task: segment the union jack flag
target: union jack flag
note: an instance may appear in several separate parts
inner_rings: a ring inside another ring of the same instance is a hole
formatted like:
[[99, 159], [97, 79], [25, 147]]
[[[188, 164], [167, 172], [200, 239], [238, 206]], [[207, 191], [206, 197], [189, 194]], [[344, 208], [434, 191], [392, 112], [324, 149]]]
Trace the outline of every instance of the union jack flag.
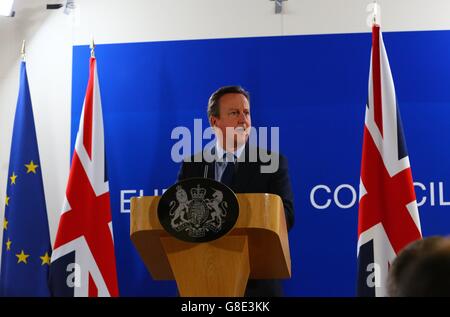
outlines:
[[366, 110], [362, 155], [359, 201], [358, 236], [358, 280], [357, 295], [362, 296], [386, 296], [386, 281], [390, 265], [400, 250], [411, 242], [421, 238], [421, 228], [412, 175], [399, 111], [397, 105], [393, 80], [379, 25], [374, 25], [372, 31], [372, 51], [368, 93], [368, 102]]
[[91, 297], [102, 296], [118, 296], [118, 287], [112, 229], [109, 187], [106, 170], [102, 111], [100, 93], [95, 58], [91, 56], [89, 79], [78, 131], [66, 192], [66, 198], [64, 202], [51, 260], [50, 275], [50, 282], [53, 296], [87, 296]]

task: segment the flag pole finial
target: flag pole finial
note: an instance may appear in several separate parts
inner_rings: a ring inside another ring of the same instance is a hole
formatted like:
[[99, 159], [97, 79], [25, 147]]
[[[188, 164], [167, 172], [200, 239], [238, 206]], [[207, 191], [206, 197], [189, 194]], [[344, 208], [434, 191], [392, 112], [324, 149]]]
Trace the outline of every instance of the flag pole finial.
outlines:
[[374, 1], [373, 4], [373, 17], [372, 21], [373, 25], [377, 23], [377, 12], [378, 14], [377, 10], [378, 12], [377, 7], [378, 5], [376, 1]]
[[92, 36], [90, 45], [91, 53], [91, 57], [94, 58], [95, 58], [95, 46], [94, 39]]
[[26, 41], [24, 40], [23, 39], [21, 50], [21, 57], [22, 61], [25, 61], [25, 55], [26, 57], [25, 50], [26, 46], [25, 45]]
[[372, 1], [374, 2], [368, 4], [366, 8], [366, 12], [370, 12], [370, 13], [367, 19], [367, 24], [370, 28], [371, 27], [374, 25], [379, 25], [380, 23], [380, 7], [376, 0]]

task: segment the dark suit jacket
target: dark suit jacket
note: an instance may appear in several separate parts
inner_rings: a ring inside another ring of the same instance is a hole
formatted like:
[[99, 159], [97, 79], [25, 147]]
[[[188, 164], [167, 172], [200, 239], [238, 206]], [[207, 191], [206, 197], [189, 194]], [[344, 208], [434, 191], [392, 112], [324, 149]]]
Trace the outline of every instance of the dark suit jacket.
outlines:
[[[293, 226], [294, 220], [293, 194], [289, 177], [287, 159], [279, 153], [279, 167], [277, 171], [273, 173], [261, 173], [260, 168], [263, 164], [258, 156], [257, 162], [237, 162], [235, 168], [231, 187], [235, 193], [272, 193], [280, 196], [283, 202], [288, 230]], [[280, 280], [249, 280], [246, 290], [245, 296], [282, 296], [283, 292]], [[187, 178], [196, 177], [203, 177], [206, 169], [208, 178], [215, 179], [215, 162], [208, 163], [203, 160], [199, 162], [194, 162], [193, 156], [190, 162], [183, 162], [178, 177], [179, 181]], [[249, 145], [247, 144], [245, 148], [245, 157], [249, 159]], [[258, 148], [252, 148], [253, 150]]]

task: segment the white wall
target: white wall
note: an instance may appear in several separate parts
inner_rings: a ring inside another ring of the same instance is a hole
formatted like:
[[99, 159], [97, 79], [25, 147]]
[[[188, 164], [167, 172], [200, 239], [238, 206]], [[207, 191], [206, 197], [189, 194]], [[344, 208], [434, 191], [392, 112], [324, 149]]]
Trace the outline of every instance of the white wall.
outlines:
[[[284, 3], [284, 13], [279, 15], [274, 14], [274, 2], [267, 0], [77, 0], [78, 9], [73, 16], [64, 15], [62, 10], [46, 11], [45, 4], [59, 1], [27, 0], [16, 0], [16, 18], [0, 18], [0, 219], [3, 219], [5, 196], [12, 128], [18, 89], [19, 54], [22, 40], [27, 39], [27, 65], [43, 174], [52, 243], [55, 236], [69, 169], [70, 115], [71, 87], [72, 45], [88, 44], [92, 34], [97, 43], [113, 43], [208, 38], [267, 36], [304, 34], [371, 32], [366, 24], [367, 14], [365, 10], [369, 0], [289, 0]], [[382, 27], [384, 31], [397, 31], [450, 29], [450, 0], [380, 0]]]
[[16, 15], [13, 19], [0, 17], [0, 123], [0, 219], [3, 219], [9, 158], [12, 130], [19, 85], [20, 52], [22, 40], [26, 39], [26, 51], [27, 69], [36, 127], [49, 220], [52, 238], [54, 238], [68, 174], [69, 167], [70, 109], [71, 79], [72, 26], [67, 23], [67, 16], [46, 11], [45, 6], [47, 1], [35, 0], [18, 0], [15, 7]]

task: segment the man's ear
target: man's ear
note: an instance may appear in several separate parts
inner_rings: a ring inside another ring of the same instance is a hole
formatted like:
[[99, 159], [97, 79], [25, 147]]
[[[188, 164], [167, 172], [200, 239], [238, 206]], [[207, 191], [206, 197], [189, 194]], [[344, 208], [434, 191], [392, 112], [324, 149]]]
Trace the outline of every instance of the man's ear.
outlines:
[[215, 127], [217, 119], [216, 117], [212, 116], [210, 116], [210, 125], [213, 127]]

